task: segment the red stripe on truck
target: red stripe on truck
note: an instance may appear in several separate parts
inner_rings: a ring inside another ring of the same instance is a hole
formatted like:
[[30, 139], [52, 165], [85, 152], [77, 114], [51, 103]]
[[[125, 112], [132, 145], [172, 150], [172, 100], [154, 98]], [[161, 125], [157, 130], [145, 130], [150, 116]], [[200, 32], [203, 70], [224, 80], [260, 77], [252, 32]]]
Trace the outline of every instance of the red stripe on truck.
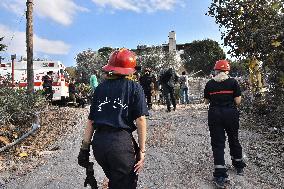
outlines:
[[[37, 87], [42, 85], [42, 82], [34, 82], [34, 86], [36, 86]], [[27, 87], [27, 83], [19, 83], [19, 87]]]

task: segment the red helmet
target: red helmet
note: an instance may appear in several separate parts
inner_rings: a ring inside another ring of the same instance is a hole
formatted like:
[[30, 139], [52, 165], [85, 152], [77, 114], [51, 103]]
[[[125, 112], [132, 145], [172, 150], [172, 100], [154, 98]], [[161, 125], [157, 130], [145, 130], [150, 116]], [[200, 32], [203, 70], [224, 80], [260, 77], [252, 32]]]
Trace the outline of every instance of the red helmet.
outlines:
[[230, 69], [230, 65], [228, 61], [226, 60], [219, 60], [217, 61], [216, 62], [214, 68], [214, 70], [229, 71]]
[[137, 70], [135, 69], [136, 65], [136, 55], [131, 51], [127, 49], [123, 48], [122, 49], [114, 51], [110, 56], [109, 60], [107, 65], [103, 66], [102, 69], [107, 72], [112, 72], [115, 74], [124, 75], [128, 75], [133, 73]]

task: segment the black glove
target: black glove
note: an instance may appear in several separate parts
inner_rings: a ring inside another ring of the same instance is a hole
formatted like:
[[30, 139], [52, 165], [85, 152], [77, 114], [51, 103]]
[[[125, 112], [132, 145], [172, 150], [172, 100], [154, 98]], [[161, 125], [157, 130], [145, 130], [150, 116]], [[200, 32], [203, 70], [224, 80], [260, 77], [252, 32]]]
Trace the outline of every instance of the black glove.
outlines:
[[87, 176], [84, 182], [84, 187], [87, 187], [89, 184], [91, 187], [91, 189], [98, 189], [97, 182], [94, 176], [94, 171], [93, 167], [94, 163], [90, 162], [89, 162], [88, 166], [86, 168], [86, 174]]
[[87, 176], [84, 182], [84, 187], [87, 187], [87, 185], [90, 185], [92, 189], [98, 189], [97, 182], [94, 176], [94, 173], [93, 164], [91, 161], [86, 169], [86, 174]]
[[82, 144], [78, 157], [78, 164], [83, 167], [87, 168], [89, 165], [90, 148], [90, 144], [82, 142]]
[[84, 187], [87, 187], [89, 184], [91, 187], [91, 189], [98, 189], [97, 184], [97, 182], [94, 176], [87, 176], [84, 183]]

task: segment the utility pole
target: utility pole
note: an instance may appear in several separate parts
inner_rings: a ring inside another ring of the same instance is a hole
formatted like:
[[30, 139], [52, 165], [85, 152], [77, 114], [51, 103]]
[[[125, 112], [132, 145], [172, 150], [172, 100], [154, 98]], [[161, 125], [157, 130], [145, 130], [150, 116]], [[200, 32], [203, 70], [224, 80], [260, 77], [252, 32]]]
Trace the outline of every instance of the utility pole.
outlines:
[[29, 93], [33, 93], [34, 89], [34, 80], [33, 61], [33, 0], [27, 0], [26, 4], [27, 8], [26, 15], [27, 22], [26, 23], [26, 34], [27, 52], [27, 92]]
[[15, 64], [16, 54], [12, 55], [11, 54], [12, 66], [12, 85], [14, 88], [15, 84]]
[[3, 62], [1, 61], [5, 59], [1, 57], [3, 56], [0, 56], [0, 64]]

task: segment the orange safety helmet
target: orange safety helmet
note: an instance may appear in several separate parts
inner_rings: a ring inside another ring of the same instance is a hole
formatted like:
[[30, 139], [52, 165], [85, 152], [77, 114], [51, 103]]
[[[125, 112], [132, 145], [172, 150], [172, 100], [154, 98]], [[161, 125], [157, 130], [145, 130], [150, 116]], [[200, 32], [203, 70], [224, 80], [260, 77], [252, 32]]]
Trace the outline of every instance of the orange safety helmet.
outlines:
[[122, 75], [128, 75], [132, 74], [136, 71], [135, 66], [136, 68], [136, 55], [131, 51], [125, 48], [122, 48], [122, 49], [114, 51], [110, 56], [108, 63], [108, 64], [102, 67], [103, 71], [107, 72], [111, 72], [115, 74]]
[[230, 65], [228, 61], [226, 60], [220, 60], [216, 61], [214, 68], [214, 70], [227, 71], [231, 70], [230, 69]]

